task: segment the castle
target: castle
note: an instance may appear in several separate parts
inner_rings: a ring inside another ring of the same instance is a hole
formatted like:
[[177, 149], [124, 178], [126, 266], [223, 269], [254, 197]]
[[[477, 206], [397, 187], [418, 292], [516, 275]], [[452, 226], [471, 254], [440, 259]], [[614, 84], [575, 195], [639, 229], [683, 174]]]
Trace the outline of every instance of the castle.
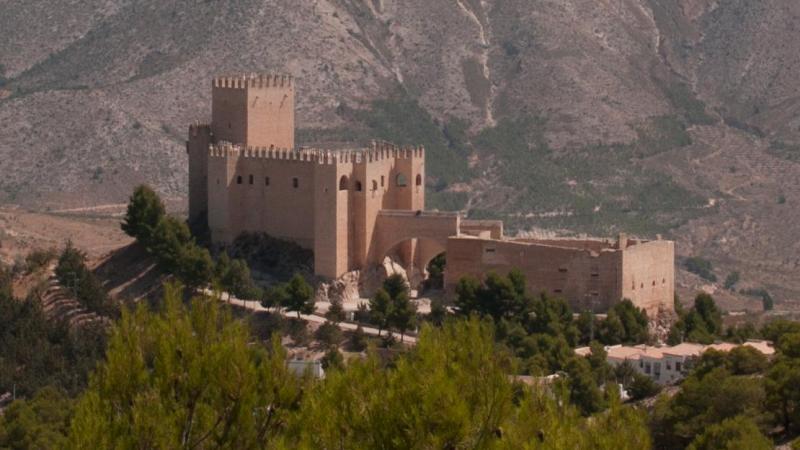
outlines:
[[190, 126], [187, 144], [189, 159], [189, 220], [207, 219], [213, 242], [230, 242], [242, 232], [263, 232], [313, 250], [315, 274], [332, 280], [346, 273], [380, 264], [388, 254], [398, 258], [405, 267], [423, 271], [435, 256], [446, 252], [445, 284], [450, 290], [463, 275], [481, 276], [490, 269], [501, 273], [518, 266], [526, 275], [531, 292], [546, 291], [566, 298], [576, 309], [602, 312], [624, 297], [650, 312], [672, 308], [674, 292], [674, 243], [665, 240], [643, 241], [620, 236], [616, 241], [559, 239], [551, 240], [510, 239], [504, 236], [501, 221], [464, 220], [459, 213], [425, 211], [425, 150], [421, 147], [400, 147], [384, 142], [374, 142], [367, 148], [335, 149], [295, 147], [294, 83], [291, 77], [282, 75], [249, 75], [215, 78], [212, 82], [212, 123]]

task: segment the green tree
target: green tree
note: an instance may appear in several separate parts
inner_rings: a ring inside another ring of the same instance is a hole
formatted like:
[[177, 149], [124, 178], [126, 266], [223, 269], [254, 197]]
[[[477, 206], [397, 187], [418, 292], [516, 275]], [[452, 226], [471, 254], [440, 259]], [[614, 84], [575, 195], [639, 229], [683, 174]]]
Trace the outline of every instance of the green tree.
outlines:
[[406, 292], [400, 292], [396, 297], [392, 299], [392, 304], [387, 323], [401, 333], [401, 342], [403, 342], [405, 333], [416, 326], [416, 313], [417, 309], [415, 304], [411, 302]]
[[236, 322], [211, 299], [195, 298], [190, 309], [183, 305], [179, 288], [167, 285], [162, 313], [151, 312], [142, 304], [133, 312], [125, 312], [114, 328], [105, 362], [97, 370], [88, 389], [81, 397], [71, 424], [69, 448], [149, 448], [166, 449], [189, 448], [265, 448], [275, 442], [297, 406], [302, 388], [301, 383], [286, 367], [284, 351], [278, 339], [274, 339], [269, 350], [250, 344], [246, 326], [241, 322]]
[[750, 375], [763, 372], [768, 367], [768, 362], [767, 358], [764, 354], [752, 347], [746, 345], [742, 345], [735, 348], [730, 351], [727, 356], [729, 363], [731, 372], [735, 375]]
[[181, 249], [178, 266], [175, 275], [190, 288], [195, 289], [207, 285], [212, 281], [214, 268], [212, 259], [208, 250], [193, 243]]
[[391, 299], [395, 299], [402, 294], [408, 295], [409, 291], [409, 288], [407, 283], [403, 276], [399, 274], [393, 274], [385, 279], [382, 286], [383, 288], [389, 295]]
[[34, 449], [53, 449], [64, 448], [74, 403], [65, 395], [57, 389], [49, 386], [38, 391], [31, 400], [15, 400], [0, 416], [0, 448], [13, 450]]
[[594, 379], [589, 362], [583, 358], [571, 358], [565, 367], [568, 378], [569, 399], [574, 405], [578, 406], [584, 415], [590, 415], [603, 409], [603, 396]]
[[655, 440], [663, 442], [665, 446], [686, 446], [710, 426], [740, 415], [745, 415], [759, 425], [766, 425], [767, 416], [764, 408], [767, 397], [764, 384], [760, 379], [746, 376], [732, 376], [725, 367], [717, 367], [705, 373], [696, 371], [684, 380], [678, 393], [673, 397], [657, 406], [653, 415], [653, 429], [656, 435]]
[[628, 392], [633, 400], [640, 400], [654, 396], [660, 392], [661, 388], [651, 377], [638, 372], [634, 372], [632, 379], [628, 387]]
[[341, 299], [335, 298], [330, 301], [330, 305], [327, 312], [325, 313], [325, 317], [330, 321], [337, 324], [345, 320], [345, 312], [342, 303]]
[[730, 290], [735, 290], [735, 286], [740, 280], [740, 273], [737, 271], [732, 271], [726, 278], [724, 282], [724, 288]]
[[182, 254], [185, 248], [193, 243], [191, 233], [186, 223], [174, 217], [165, 215], [161, 217], [149, 238], [149, 247], [150, 252], [157, 260], [162, 269], [168, 272], [174, 273], [180, 268], [181, 264]]
[[252, 279], [249, 267], [246, 261], [242, 259], [234, 259], [228, 263], [228, 269], [222, 274], [221, 283], [224, 288], [240, 299], [248, 299], [254, 293], [255, 285]]
[[691, 443], [688, 448], [690, 450], [770, 450], [774, 448], [773, 443], [766, 437], [761, 432], [756, 424], [749, 418], [745, 416], [737, 416], [710, 426]]
[[371, 323], [378, 327], [378, 335], [380, 336], [382, 330], [388, 327], [390, 323], [390, 318], [392, 314], [392, 300], [389, 294], [381, 287], [369, 301], [369, 314]]
[[786, 430], [795, 430], [800, 429], [800, 392], [797, 388], [800, 384], [800, 361], [794, 358], [780, 357], [768, 370], [763, 383], [767, 393], [767, 403], [770, 409], [775, 412], [778, 419]]
[[356, 329], [353, 333], [350, 339], [350, 345], [353, 351], [360, 352], [366, 350], [368, 346], [368, 341], [367, 336], [360, 324], [359, 324]]
[[694, 310], [699, 314], [709, 333], [716, 336], [722, 333], [722, 325], [721, 310], [716, 305], [712, 297], [708, 294], [704, 293], [699, 293], [695, 299]]
[[288, 283], [285, 288], [286, 292], [286, 296], [281, 306], [285, 307], [287, 311], [296, 312], [299, 320], [301, 314], [313, 314], [315, 310], [314, 293], [313, 289], [298, 272], [296, 273]]
[[343, 339], [343, 335], [341, 329], [333, 323], [326, 321], [316, 330], [315, 335], [316, 339], [322, 343], [327, 347], [338, 347], [341, 343]]
[[149, 246], [155, 229], [161, 219], [165, 215], [165, 210], [160, 198], [150, 187], [143, 185], [139, 185], [130, 198], [125, 217], [121, 225], [122, 230], [130, 236], [135, 238], [147, 246]]
[[327, 350], [321, 361], [324, 369], [327, 370], [342, 369], [345, 365], [343, 357], [337, 346], [330, 346]]

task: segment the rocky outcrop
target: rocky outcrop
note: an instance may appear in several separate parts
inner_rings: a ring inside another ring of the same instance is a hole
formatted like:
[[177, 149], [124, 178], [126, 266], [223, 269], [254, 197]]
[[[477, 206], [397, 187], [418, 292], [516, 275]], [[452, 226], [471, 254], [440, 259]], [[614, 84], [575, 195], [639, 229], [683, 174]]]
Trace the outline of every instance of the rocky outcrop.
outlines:
[[[351, 271], [346, 273], [337, 279], [330, 282], [321, 283], [316, 292], [316, 300], [320, 302], [329, 302], [333, 300], [339, 300], [343, 302], [356, 302], [360, 299], [371, 298], [381, 286], [386, 278], [395, 274], [401, 275], [409, 283], [409, 275], [404, 268], [389, 257], [385, 257], [381, 265], [367, 269]], [[422, 281], [423, 276], [415, 270], [411, 275], [412, 283], [408, 284], [412, 286], [419, 285], [412, 282], [417, 280]]]

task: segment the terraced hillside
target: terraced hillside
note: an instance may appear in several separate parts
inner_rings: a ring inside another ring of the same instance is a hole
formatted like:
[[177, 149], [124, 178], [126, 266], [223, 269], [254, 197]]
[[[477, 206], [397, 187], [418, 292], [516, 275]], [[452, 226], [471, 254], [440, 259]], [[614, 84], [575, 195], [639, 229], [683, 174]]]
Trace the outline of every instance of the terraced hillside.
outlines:
[[[765, 288], [775, 293], [779, 304], [800, 299], [798, 247], [800, 156], [800, 54], [796, 32], [800, 3], [793, 0], [621, 0], [320, 0], [316, 1], [264, 0], [182, 2], [178, 0], [96, 0], [60, 2], [0, 0], [0, 25], [5, 37], [0, 42], [0, 190], [3, 201], [41, 209], [79, 207], [123, 202], [134, 184], [146, 181], [177, 202], [185, 197], [186, 163], [183, 142], [187, 123], [209, 117], [209, 77], [221, 73], [270, 70], [289, 72], [297, 78], [300, 141], [385, 139], [425, 144], [429, 151], [429, 203], [442, 208], [466, 210], [473, 217], [503, 217], [517, 231], [611, 233], [621, 230], [648, 235], [662, 233], [678, 239], [681, 257], [701, 255], [711, 260], [720, 279], [738, 269], [742, 288]], [[685, 274], [685, 293], [709, 283]]]

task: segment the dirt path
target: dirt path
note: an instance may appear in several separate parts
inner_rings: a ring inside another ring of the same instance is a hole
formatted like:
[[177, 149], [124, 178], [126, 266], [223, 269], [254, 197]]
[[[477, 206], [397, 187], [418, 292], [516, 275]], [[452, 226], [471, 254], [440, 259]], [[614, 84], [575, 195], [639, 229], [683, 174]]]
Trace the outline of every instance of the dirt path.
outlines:
[[[269, 310], [260, 305], [258, 301], [249, 301], [238, 299], [234, 297], [230, 297], [230, 299], [227, 294], [222, 296], [224, 302], [253, 311], [273, 312], [276, 310]], [[307, 321], [321, 324], [328, 320], [321, 316], [313, 314], [314, 315], [300, 315], [300, 318]], [[340, 329], [348, 331], [353, 331], [359, 328], [357, 324], [343, 322], [338, 324]], [[379, 336], [379, 332], [377, 328], [361, 326], [364, 333], [370, 335]], [[416, 344], [416, 337], [405, 335], [403, 342], [410, 344]], [[289, 315], [283, 310], [279, 310], [280, 314], [287, 317], [297, 317], [293, 314]]]

